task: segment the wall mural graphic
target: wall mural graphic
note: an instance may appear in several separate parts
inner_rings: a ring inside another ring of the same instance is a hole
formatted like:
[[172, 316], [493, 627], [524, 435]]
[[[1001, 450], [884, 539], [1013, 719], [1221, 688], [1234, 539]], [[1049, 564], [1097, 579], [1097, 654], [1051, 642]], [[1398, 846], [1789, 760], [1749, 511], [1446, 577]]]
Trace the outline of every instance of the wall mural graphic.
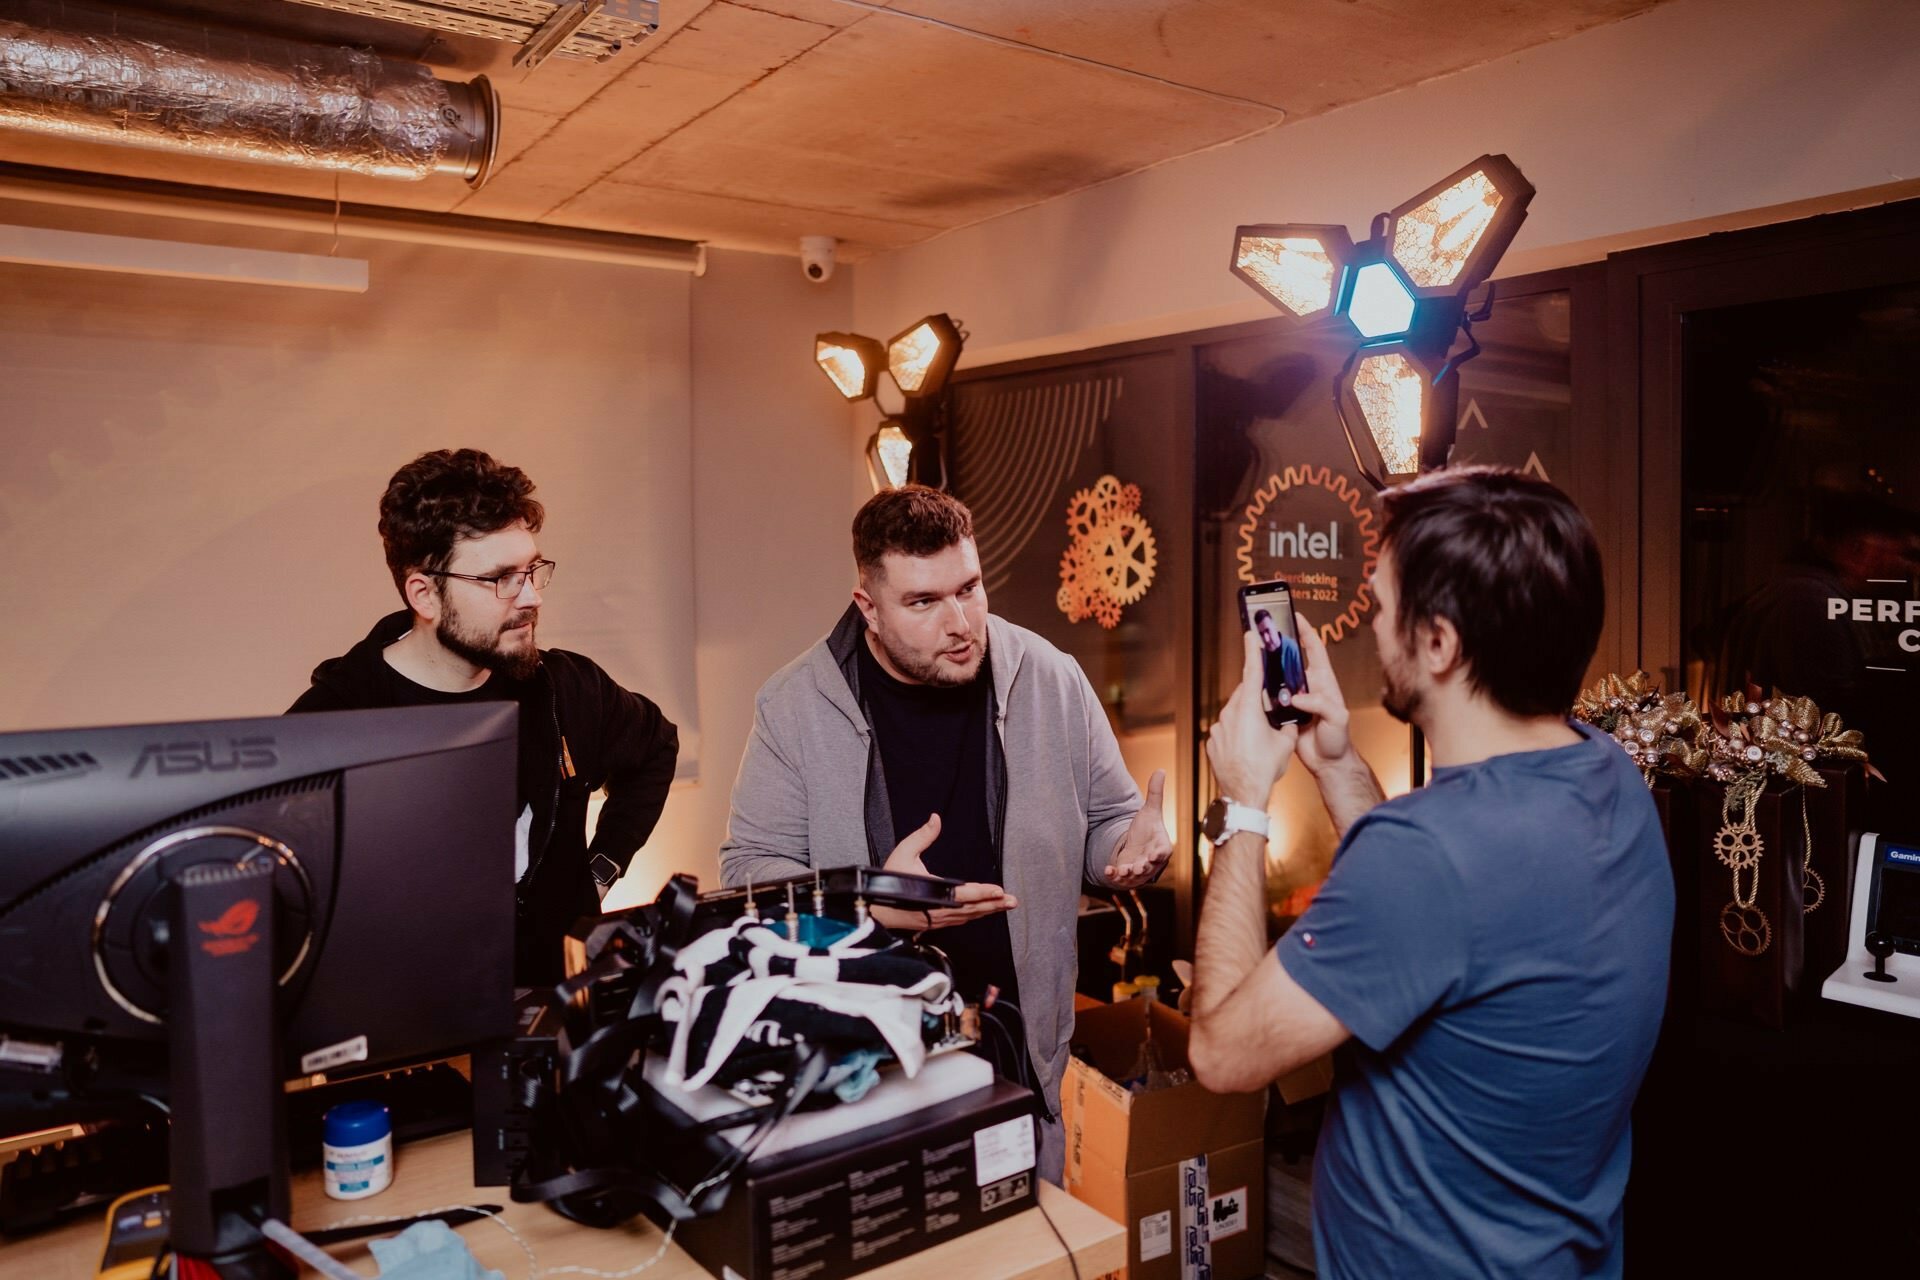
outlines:
[[965, 479], [963, 496], [973, 510], [984, 582], [990, 596], [1008, 584], [1018, 558], [1055, 508], [1057, 490], [1070, 480], [1077, 464], [1122, 394], [1119, 375], [1087, 376], [1035, 386], [1000, 387], [989, 383], [966, 386], [957, 398], [955, 427], [950, 436], [954, 475]]
[[1061, 586], [1056, 597], [1057, 608], [1073, 623], [1091, 618], [1110, 631], [1120, 624], [1123, 607], [1139, 602], [1152, 583], [1157, 566], [1156, 544], [1152, 530], [1140, 510], [1141, 489], [1110, 474], [1101, 476], [1091, 488], [1078, 490], [1067, 505], [1066, 523], [1070, 542], [1060, 561]]
[[1328, 619], [1317, 624], [1322, 638], [1331, 645], [1358, 628], [1374, 602], [1369, 581], [1378, 559], [1380, 537], [1372, 497], [1348, 477], [1327, 467], [1290, 466], [1271, 476], [1256, 491], [1238, 527], [1237, 577], [1248, 585], [1281, 578], [1290, 584], [1295, 600], [1312, 606], [1310, 613]]

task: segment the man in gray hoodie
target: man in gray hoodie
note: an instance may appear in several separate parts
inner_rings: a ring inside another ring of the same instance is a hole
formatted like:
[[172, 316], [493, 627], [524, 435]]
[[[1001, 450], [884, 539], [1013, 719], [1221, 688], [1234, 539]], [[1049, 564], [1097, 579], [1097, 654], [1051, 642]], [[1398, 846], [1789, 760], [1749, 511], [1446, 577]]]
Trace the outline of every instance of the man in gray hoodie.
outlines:
[[734, 787], [728, 838], [721, 851], [722, 879], [731, 886], [795, 876], [817, 867], [871, 865], [965, 880], [957, 907], [928, 914], [876, 911], [889, 928], [936, 931], [930, 939], [949, 955], [962, 993], [977, 1001], [989, 990], [1019, 1010], [1049, 1119], [1041, 1127], [1040, 1172], [1058, 1182], [1064, 1155], [1057, 1102], [1072, 1030], [1077, 908], [1083, 881], [1114, 888], [1136, 888], [1158, 877], [1172, 851], [1161, 810], [1164, 773], [1155, 772], [1144, 800], [1127, 772], [1105, 713], [1080, 667], [1042, 637], [989, 614], [969, 511], [956, 498], [919, 485], [877, 493], [856, 515], [852, 533], [859, 586], [834, 631], [772, 677], [758, 693], [754, 728]]

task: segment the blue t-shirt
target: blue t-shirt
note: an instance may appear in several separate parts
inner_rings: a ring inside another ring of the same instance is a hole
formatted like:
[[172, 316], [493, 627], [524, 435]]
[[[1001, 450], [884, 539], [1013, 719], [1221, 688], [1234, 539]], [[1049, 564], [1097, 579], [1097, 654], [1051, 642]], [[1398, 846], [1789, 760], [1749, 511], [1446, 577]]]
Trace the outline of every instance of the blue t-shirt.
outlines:
[[1622, 1201], [1630, 1163], [1629, 1113], [1655, 1044], [1666, 991], [1675, 893], [1656, 810], [1637, 770], [1612, 740], [1576, 724], [1586, 740], [1561, 748], [1513, 754], [1435, 771], [1431, 785], [1378, 806], [1350, 829], [1322, 890], [1275, 951], [1288, 974], [1354, 1033], [1337, 1057], [1338, 1083], [1316, 1156], [1313, 1211], [1319, 1275], [1328, 1280], [1413, 1276], [1618, 1277], [1622, 1269]]

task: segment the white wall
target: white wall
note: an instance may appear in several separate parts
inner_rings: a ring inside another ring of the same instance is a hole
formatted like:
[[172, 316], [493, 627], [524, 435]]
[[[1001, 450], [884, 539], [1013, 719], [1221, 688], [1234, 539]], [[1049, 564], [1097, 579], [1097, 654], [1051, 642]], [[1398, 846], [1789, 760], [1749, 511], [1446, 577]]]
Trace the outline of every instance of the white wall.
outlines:
[[[276, 714], [306, 687], [311, 667], [357, 642], [377, 617], [401, 606], [383, 562], [375, 505], [392, 471], [423, 449], [474, 445], [528, 470], [549, 513], [541, 548], [560, 565], [541, 622], [541, 643], [585, 651], [625, 684], [653, 695], [684, 729], [684, 763], [700, 749], [694, 682], [689, 314], [691, 278], [683, 273], [345, 240], [340, 252], [371, 259], [371, 290], [357, 296], [0, 265], [0, 536], [8, 550], [8, 624], [0, 634], [0, 729]], [[2, 221], [326, 253], [325, 239], [34, 207], [0, 207]]]
[[1269, 316], [1273, 310], [1227, 271], [1234, 227], [1245, 222], [1306, 221], [1344, 224], [1363, 237], [1369, 220], [1484, 152], [1507, 152], [1539, 190], [1502, 271], [1509, 274], [1598, 259], [1610, 250], [1920, 192], [1920, 4], [1903, 0], [1678, 0], [1637, 17], [1080, 192], [863, 262], [855, 272], [857, 331], [886, 336], [920, 314], [942, 309], [965, 321], [972, 334], [964, 362], [972, 366]]
[[650, 900], [670, 873], [689, 871], [710, 887], [718, 882], [717, 850], [724, 836], [731, 785], [751, 727], [755, 693], [768, 676], [826, 633], [848, 602], [853, 581], [849, 523], [866, 483], [849, 463], [854, 431], [846, 405], [810, 361], [815, 333], [849, 328], [853, 293], [845, 269], [824, 286], [806, 282], [793, 258], [713, 250], [706, 275], [693, 283], [691, 333], [694, 452], [692, 511], [697, 632], [697, 675], [706, 757], [699, 784], [676, 788], [654, 837], [609, 901], [615, 905]]

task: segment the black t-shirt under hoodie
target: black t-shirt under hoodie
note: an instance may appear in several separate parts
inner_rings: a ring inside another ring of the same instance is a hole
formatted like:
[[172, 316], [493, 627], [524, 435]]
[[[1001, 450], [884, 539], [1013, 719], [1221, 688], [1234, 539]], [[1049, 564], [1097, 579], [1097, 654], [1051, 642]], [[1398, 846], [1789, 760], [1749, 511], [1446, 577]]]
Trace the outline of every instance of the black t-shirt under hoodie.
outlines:
[[[886, 673], [864, 640], [857, 648], [862, 699], [880, 752], [896, 842], [920, 828], [934, 812], [941, 817], [941, 834], [922, 856], [929, 873], [964, 881], [1002, 884], [1002, 874], [987, 802], [988, 733], [994, 732], [990, 718], [991, 672], [986, 660], [975, 679], [962, 687], [907, 684]], [[959, 991], [969, 1000], [980, 1000], [988, 983], [999, 988], [1001, 997], [1017, 1006], [1019, 997], [1006, 914], [996, 913], [962, 925], [931, 931], [924, 939], [949, 955]]]

